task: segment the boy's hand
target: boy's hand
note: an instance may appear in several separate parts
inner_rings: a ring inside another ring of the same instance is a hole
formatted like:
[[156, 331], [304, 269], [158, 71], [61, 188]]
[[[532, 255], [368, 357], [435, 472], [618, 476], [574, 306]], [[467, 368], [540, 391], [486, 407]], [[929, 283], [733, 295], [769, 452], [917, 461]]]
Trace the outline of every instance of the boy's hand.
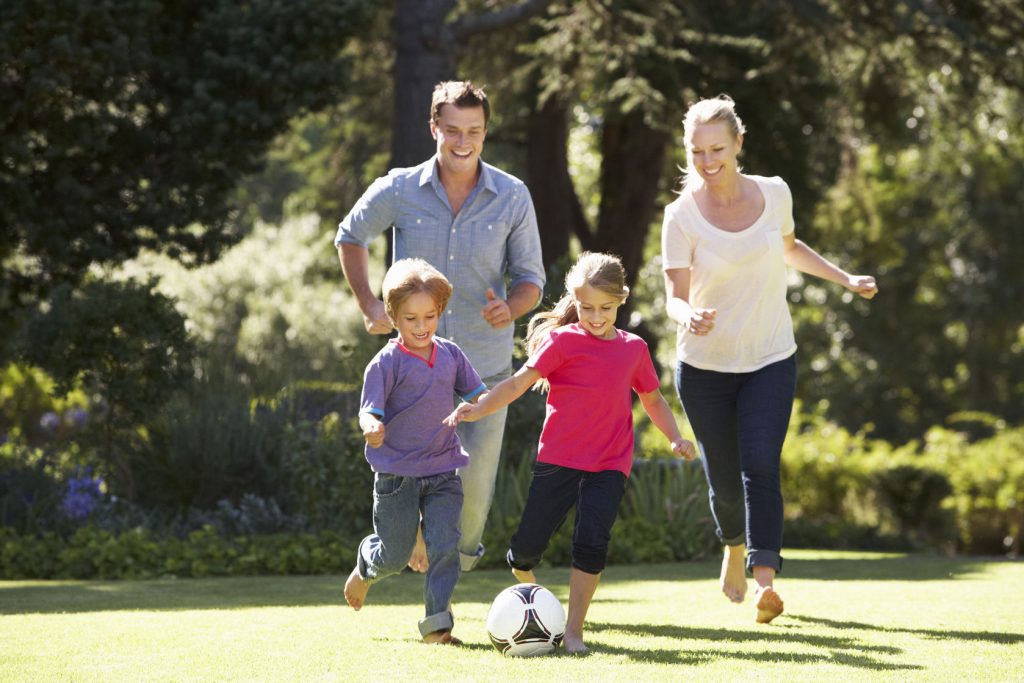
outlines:
[[363, 435], [368, 445], [375, 448], [380, 447], [384, 441], [385, 427], [383, 423], [378, 420], [374, 420], [364, 425], [363, 431]]
[[475, 405], [468, 403], [461, 403], [452, 413], [443, 420], [444, 424], [450, 427], [456, 427], [462, 421], [472, 422], [476, 421], [475, 410]]
[[696, 449], [693, 443], [686, 439], [678, 439], [680, 440], [673, 441], [671, 445], [673, 453], [681, 457], [687, 461], [692, 461], [697, 455]]

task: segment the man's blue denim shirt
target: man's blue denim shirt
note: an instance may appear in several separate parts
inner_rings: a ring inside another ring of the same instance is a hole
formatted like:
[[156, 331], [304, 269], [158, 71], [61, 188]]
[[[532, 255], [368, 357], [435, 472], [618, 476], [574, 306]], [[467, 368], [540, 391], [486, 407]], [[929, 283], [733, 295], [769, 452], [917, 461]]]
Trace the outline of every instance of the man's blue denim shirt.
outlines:
[[507, 290], [525, 281], [543, 289], [545, 278], [537, 221], [530, 193], [522, 181], [482, 161], [480, 178], [457, 216], [453, 216], [445, 191], [438, 176], [435, 156], [416, 167], [392, 170], [372, 184], [340, 224], [335, 239], [335, 245], [346, 243], [365, 247], [388, 228], [394, 226], [394, 258], [422, 257], [448, 277], [454, 291], [437, 329], [439, 335], [455, 342], [466, 354], [481, 377], [485, 379], [511, 368], [514, 325], [494, 330], [479, 313], [486, 303], [486, 290], [491, 287], [499, 298], [507, 298]]

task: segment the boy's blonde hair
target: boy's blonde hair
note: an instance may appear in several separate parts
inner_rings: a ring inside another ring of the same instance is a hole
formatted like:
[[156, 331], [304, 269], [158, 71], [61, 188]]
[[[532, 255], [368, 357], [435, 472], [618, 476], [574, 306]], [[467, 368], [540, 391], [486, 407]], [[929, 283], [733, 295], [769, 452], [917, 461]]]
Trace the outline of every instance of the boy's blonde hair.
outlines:
[[387, 315], [394, 325], [397, 320], [397, 313], [402, 304], [414, 293], [425, 292], [433, 299], [439, 311], [446, 307], [452, 292], [452, 286], [443, 274], [423, 259], [415, 258], [397, 260], [387, 272], [383, 280], [382, 295]]
[[703, 124], [725, 122], [733, 137], [737, 138], [745, 134], [746, 130], [740, 118], [735, 111], [735, 104], [732, 98], [725, 93], [713, 98], [702, 99], [690, 106], [683, 120], [684, 130], [684, 139], [686, 143], [687, 167], [684, 171], [683, 187], [694, 185], [700, 182], [700, 175], [691, 172], [693, 167], [693, 161], [689, 146], [690, 141], [696, 128]]
[[[619, 257], [610, 254], [591, 252], [583, 252], [565, 276], [565, 293], [550, 311], [538, 313], [531, 320], [528, 326], [526, 337], [527, 352], [531, 355], [538, 349], [550, 331], [558, 327], [578, 322], [579, 318], [575, 305], [575, 291], [585, 285], [619, 299], [620, 304], [625, 302], [629, 294], [629, 289], [625, 282], [625, 272]], [[547, 380], [539, 380], [534, 387], [545, 392], [549, 386]]]

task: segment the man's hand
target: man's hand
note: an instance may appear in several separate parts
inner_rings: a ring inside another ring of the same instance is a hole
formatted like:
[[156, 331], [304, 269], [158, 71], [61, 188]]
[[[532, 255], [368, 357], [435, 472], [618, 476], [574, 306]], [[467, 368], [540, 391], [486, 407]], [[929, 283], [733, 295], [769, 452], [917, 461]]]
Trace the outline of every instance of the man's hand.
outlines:
[[367, 311], [363, 311], [364, 325], [366, 330], [372, 334], [387, 334], [392, 331], [393, 326], [385, 311], [385, 306], [383, 302], [375, 299], [369, 306]]
[[499, 329], [511, 324], [513, 320], [510, 307], [506, 301], [497, 297], [492, 287], [488, 288], [486, 294], [487, 302], [481, 310], [481, 315], [494, 329]]

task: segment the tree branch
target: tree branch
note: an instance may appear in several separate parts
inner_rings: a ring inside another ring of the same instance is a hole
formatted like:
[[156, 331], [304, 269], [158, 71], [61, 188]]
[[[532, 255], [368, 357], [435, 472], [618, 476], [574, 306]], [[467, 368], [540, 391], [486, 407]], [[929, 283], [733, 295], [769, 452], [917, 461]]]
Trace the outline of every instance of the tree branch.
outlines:
[[519, 4], [500, 10], [481, 14], [463, 15], [453, 22], [452, 29], [457, 40], [461, 41], [479, 34], [496, 31], [532, 17], [543, 11], [551, 4], [552, 0], [525, 0]]

